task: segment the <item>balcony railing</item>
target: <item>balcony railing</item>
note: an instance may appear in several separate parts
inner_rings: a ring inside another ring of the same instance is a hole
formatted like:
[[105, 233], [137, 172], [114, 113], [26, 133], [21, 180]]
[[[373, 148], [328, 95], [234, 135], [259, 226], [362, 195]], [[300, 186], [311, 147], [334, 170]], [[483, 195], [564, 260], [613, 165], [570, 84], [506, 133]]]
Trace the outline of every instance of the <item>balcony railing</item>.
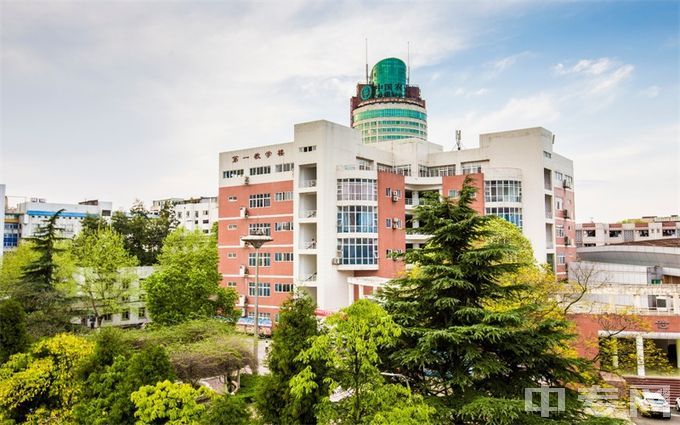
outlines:
[[339, 171], [351, 171], [355, 170], [362, 171], [371, 171], [374, 169], [373, 167], [368, 165], [352, 164], [348, 164], [344, 165], [339, 165], [335, 168]]
[[308, 241], [304, 241], [301, 248], [304, 249], [316, 249], [317, 245], [317, 243], [315, 240], [312, 240]]
[[553, 218], [553, 214], [552, 211], [546, 211], [545, 213], [545, 217], [549, 219], [552, 219]]
[[301, 180], [300, 183], [300, 187], [303, 188], [311, 188], [316, 187], [317, 183], [317, 180], [315, 179], [310, 179], [306, 180]]
[[300, 218], [315, 218], [317, 215], [317, 210], [305, 210], [300, 213]]
[[310, 283], [316, 282], [317, 278], [317, 273], [316, 272], [312, 273], [302, 277], [300, 280], [301, 284]]

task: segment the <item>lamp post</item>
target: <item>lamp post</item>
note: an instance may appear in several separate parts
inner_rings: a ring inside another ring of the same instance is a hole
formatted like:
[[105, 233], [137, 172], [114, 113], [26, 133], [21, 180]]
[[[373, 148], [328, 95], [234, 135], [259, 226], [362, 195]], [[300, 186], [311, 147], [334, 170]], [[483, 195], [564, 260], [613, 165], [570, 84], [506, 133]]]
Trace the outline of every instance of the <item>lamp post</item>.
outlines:
[[253, 351], [255, 366], [253, 372], [254, 376], [258, 374], [259, 360], [258, 362], [259, 323], [259, 271], [260, 259], [259, 250], [262, 245], [273, 240], [270, 236], [265, 235], [261, 231], [257, 231], [255, 234], [251, 234], [247, 236], [241, 237], [241, 241], [252, 246], [256, 252], [256, 270], [255, 293], [255, 306], [254, 329], [254, 340]]

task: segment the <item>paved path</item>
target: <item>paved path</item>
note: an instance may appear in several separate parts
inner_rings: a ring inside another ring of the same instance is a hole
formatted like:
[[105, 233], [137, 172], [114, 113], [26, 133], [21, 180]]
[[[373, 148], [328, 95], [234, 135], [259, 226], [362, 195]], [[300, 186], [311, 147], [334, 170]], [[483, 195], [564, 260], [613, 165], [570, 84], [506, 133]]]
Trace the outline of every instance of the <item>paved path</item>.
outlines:
[[680, 415], [677, 411], [673, 410], [672, 412], [672, 416], [670, 420], [663, 418], [653, 417], [655, 418], [644, 417], [640, 417], [633, 419], [633, 422], [638, 425], [649, 425], [670, 424], [668, 423], [675, 424], [680, 424]]

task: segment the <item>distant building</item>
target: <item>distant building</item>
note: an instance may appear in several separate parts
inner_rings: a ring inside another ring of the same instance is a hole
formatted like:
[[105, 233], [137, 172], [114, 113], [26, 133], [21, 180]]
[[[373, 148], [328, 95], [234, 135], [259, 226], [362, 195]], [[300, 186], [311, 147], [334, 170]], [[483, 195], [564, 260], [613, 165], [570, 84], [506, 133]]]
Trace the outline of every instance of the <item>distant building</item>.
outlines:
[[217, 222], [218, 216], [218, 206], [217, 197], [200, 197], [187, 199], [177, 198], [171, 198], [153, 201], [151, 210], [155, 215], [159, 212], [164, 204], [169, 203], [173, 206], [175, 216], [179, 225], [184, 227], [190, 231], [198, 230], [208, 235], [212, 230], [213, 223]]
[[0, 249], [0, 261], [2, 260], [5, 244], [5, 240], [4, 236], [5, 230], [5, 212], [6, 204], [5, 191], [6, 187], [4, 184], [0, 184], [0, 238], [3, 242], [3, 249]]
[[[656, 346], [666, 353], [672, 365], [680, 369], [680, 251], [680, 238], [672, 238], [583, 247], [577, 249], [579, 260], [569, 264], [569, 278], [588, 290], [585, 295], [574, 307], [571, 317], [578, 329], [580, 354], [593, 358], [598, 354], [598, 339], [604, 337], [636, 339], [638, 364], [637, 370], [628, 372], [643, 378], [646, 374], [643, 345], [644, 340], [653, 340]], [[680, 396], [680, 388], [675, 388], [675, 397]]]
[[576, 224], [576, 247], [591, 247], [624, 243], [633, 242], [676, 238], [680, 237], [680, 216], [672, 215], [673, 216], [661, 217], [651, 216], [642, 218], [633, 222], [621, 223], [580, 223]]

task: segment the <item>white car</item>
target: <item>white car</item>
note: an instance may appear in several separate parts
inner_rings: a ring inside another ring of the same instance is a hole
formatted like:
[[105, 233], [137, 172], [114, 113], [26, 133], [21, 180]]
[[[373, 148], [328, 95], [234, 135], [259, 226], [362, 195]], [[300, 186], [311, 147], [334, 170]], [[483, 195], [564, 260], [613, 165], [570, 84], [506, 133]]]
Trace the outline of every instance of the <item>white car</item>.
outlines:
[[[671, 412], [670, 405], [661, 394], [653, 392], [641, 391], [635, 398], [635, 406], [639, 413], [643, 415], [656, 416], [662, 416], [666, 419], [671, 419]], [[676, 398], [676, 404], [679, 402]]]

